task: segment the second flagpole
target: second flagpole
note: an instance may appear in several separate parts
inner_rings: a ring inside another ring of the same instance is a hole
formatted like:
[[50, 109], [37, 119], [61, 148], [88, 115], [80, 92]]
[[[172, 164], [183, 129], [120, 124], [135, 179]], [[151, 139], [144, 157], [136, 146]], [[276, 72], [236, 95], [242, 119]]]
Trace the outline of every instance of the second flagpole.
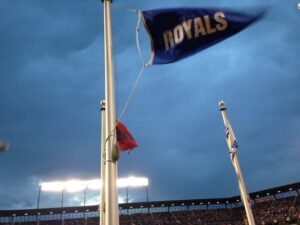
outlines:
[[242, 173], [236, 151], [237, 145], [234, 134], [231, 127], [230, 123], [227, 117], [226, 111], [226, 107], [225, 103], [222, 101], [218, 104], [220, 105], [220, 109], [225, 127], [226, 127], [226, 130], [227, 142], [229, 150], [232, 163], [237, 177], [241, 198], [243, 202], [246, 213], [247, 219], [249, 225], [255, 225], [255, 222], [250, 204], [250, 199], [246, 189], [245, 183], [243, 178]]
[[99, 218], [100, 221], [99, 222], [100, 225], [105, 225], [105, 179], [106, 168], [105, 165], [106, 154], [105, 147], [106, 133], [105, 135], [106, 127], [105, 108], [105, 100], [102, 100], [100, 104], [101, 106], [100, 111], [101, 109], [101, 155], [100, 174], [100, 193]]

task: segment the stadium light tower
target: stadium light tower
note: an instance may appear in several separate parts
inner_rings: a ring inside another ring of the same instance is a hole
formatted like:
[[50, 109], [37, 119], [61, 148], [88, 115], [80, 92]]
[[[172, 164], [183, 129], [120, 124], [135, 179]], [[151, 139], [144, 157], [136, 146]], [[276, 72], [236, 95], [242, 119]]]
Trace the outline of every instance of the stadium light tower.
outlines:
[[[87, 180], [76, 180], [72, 179], [74, 180], [61, 181], [45, 182], [39, 184], [39, 188], [38, 201], [37, 208], [39, 208], [40, 200], [40, 196], [42, 191], [57, 192], [62, 192], [62, 198], [61, 207], [63, 207], [63, 196], [64, 192], [75, 192], [84, 191], [84, 195], [86, 194], [87, 189], [94, 190], [100, 190], [101, 186], [101, 182], [99, 179]], [[117, 180], [117, 184], [118, 188], [139, 187], [146, 187], [147, 195], [147, 201], [148, 199], [148, 188], [149, 182], [148, 178], [144, 177], [140, 177], [130, 176], [131, 177], [124, 178], [120, 178]], [[84, 196], [84, 206], [86, 202], [86, 196]]]
[[66, 189], [64, 187], [61, 192], [61, 225], [64, 225], [63, 214], [63, 205], [64, 197], [64, 193]]
[[148, 178], [142, 177], [137, 177], [131, 176], [127, 178], [119, 178], [117, 182], [117, 184], [119, 188], [130, 187], [139, 187], [148, 186], [149, 183]]
[[[63, 210], [64, 192], [75, 192], [84, 191], [84, 195], [83, 204], [85, 207], [86, 203], [86, 193], [88, 189], [95, 190], [100, 190], [101, 186], [101, 180], [97, 179], [89, 180], [76, 180], [72, 179], [74, 180], [62, 181], [44, 182], [39, 184], [39, 191], [38, 195], [37, 212], [39, 208], [40, 200], [40, 196], [42, 191], [57, 192], [61, 192], [61, 225], [64, 225]], [[148, 178], [142, 177], [137, 177], [132, 176], [125, 178], [119, 178], [117, 181], [117, 188], [126, 188], [127, 204], [128, 202], [128, 187], [146, 187], [147, 202], [149, 199], [148, 192], [148, 188], [149, 182]], [[38, 212], [37, 213], [36, 217], [37, 225], [39, 224]], [[85, 225], [86, 225], [86, 218], [85, 220]], [[85, 213], [84, 216], [85, 218]]]
[[131, 187], [145, 187], [146, 189], [146, 196], [147, 202], [149, 201], [148, 190], [149, 182], [148, 178], [142, 177], [137, 177], [131, 176], [127, 178], [120, 178], [117, 183], [119, 188], [126, 188], [126, 203], [129, 203], [129, 199], [128, 188]]
[[38, 194], [37, 205], [36, 220], [36, 224], [39, 225], [39, 211], [38, 213], [39, 209], [40, 199], [41, 189], [41, 185], [39, 184]]
[[[82, 191], [86, 188], [94, 190], [99, 190], [101, 186], [101, 181], [98, 179], [94, 179], [92, 180], [74, 180], [62, 181], [46, 182], [40, 183], [41, 192], [42, 191], [60, 192], [64, 190], [68, 192], [75, 192]], [[118, 188], [133, 187], [141, 187], [148, 186], [149, 182], [148, 178], [144, 177], [139, 177], [129, 176], [131, 177], [124, 178], [120, 178], [117, 180], [117, 184]]]

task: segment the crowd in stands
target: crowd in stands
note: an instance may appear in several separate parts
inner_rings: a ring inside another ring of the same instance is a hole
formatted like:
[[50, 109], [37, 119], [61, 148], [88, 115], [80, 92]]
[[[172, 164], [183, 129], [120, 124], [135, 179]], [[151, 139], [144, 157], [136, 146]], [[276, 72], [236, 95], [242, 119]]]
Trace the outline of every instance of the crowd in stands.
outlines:
[[[124, 215], [120, 217], [120, 225], [196, 225], [240, 225], [247, 224], [244, 207], [235, 208], [203, 210], [182, 211], [176, 212], [153, 213], [143, 214]], [[269, 200], [257, 203], [252, 205], [252, 209], [256, 224], [259, 225], [271, 225], [294, 224], [300, 225], [300, 198], [294, 196], [286, 198]]]
[[[134, 213], [125, 214], [120, 215], [120, 225], [243, 225], [247, 223], [244, 207], [239, 207], [215, 209], [205, 209], [178, 211], [169, 210], [168, 212]], [[291, 196], [293, 197], [267, 199], [263, 201], [256, 201], [256, 203], [252, 204], [252, 209], [256, 225], [300, 225], [300, 197], [296, 196]], [[39, 225], [99, 225], [99, 218], [95, 217], [88, 218], [66, 219], [62, 221], [57, 220], [41, 221], [37, 224]], [[0, 223], [0, 225], [37, 225], [36, 222], [19, 222], [17, 223]]]

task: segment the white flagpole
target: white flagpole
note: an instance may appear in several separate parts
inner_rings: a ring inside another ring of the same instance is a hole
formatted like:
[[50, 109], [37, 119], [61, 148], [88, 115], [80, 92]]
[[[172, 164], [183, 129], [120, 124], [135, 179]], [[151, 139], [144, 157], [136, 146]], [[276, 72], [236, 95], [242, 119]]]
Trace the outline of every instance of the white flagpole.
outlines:
[[113, 73], [112, 37], [111, 26], [111, 0], [102, 0], [104, 8], [104, 36], [105, 58], [105, 94], [106, 108], [105, 112], [106, 122], [106, 140], [105, 138], [106, 159], [105, 166], [106, 164], [105, 185], [105, 225], [119, 225], [119, 217], [117, 183], [117, 163], [113, 156], [114, 150], [116, 146], [116, 142], [115, 127], [116, 124], [115, 107], [114, 78]]
[[106, 173], [105, 164], [106, 155], [105, 146], [106, 134], [105, 132], [106, 128], [105, 109], [105, 100], [102, 100], [100, 104], [101, 104], [101, 109], [100, 107], [101, 113], [101, 158], [101, 163], [100, 170], [101, 178], [100, 180], [101, 184], [100, 193], [100, 202], [99, 211], [100, 213], [99, 217], [100, 221], [100, 225], [105, 225], [105, 180], [105, 171]]
[[230, 156], [233, 166], [235, 170], [238, 182], [241, 198], [243, 202], [246, 213], [248, 224], [249, 225], [255, 225], [255, 222], [250, 204], [250, 198], [247, 192], [242, 173], [237, 155], [236, 150], [232, 145], [237, 143], [233, 143], [235, 138], [229, 121], [227, 117], [225, 104], [223, 101], [219, 102], [221, 112], [225, 127], [226, 127], [228, 133], [227, 142], [229, 148]]

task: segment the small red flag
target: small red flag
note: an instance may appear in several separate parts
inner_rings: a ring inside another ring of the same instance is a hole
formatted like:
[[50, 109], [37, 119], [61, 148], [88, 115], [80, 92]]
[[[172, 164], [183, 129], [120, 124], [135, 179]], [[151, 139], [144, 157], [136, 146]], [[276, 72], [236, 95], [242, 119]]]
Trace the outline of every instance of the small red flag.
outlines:
[[118, 121], [117, 122], [116, 130], [117, 138], [117, 144], [121, 152], [122, 151], [127, 151], [125, 150], [131, 151], [133, 148], [138, 147], [138, 144], [133, 137], [125, 125]]

